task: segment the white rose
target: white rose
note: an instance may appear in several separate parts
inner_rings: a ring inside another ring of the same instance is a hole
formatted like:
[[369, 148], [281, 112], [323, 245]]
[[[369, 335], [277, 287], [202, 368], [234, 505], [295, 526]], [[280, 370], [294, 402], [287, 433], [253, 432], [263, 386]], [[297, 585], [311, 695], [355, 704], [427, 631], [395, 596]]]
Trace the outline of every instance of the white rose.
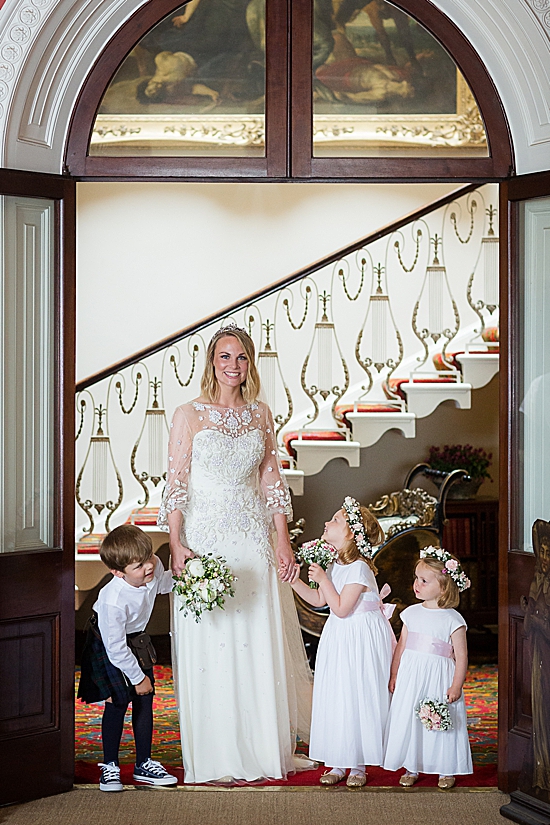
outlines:
[[186, 569], [190, 575], [196, 578], [202, 578], [205, 572], [203, 564], [199, 558], [193, 558], [186, 563]]
[[219, 578], [215, 578], [210, 581], [210, 587], [211, 587], [213, 591], [218, 591], [224, 588]]
[[215, 596], [210, 590], [208, 582], [202, 582], [199, 586], [199, 590], [201, 598], [206, 602], [210, 602], [214, 600]]

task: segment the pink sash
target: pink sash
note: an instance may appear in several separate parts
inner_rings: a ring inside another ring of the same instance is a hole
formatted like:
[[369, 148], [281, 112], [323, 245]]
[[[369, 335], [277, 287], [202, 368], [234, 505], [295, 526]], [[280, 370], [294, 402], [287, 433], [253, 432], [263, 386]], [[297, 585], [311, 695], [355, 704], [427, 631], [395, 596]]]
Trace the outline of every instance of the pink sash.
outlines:
[[405, 648], [416, 652], [433, 654], [448, 658], [453, 658], [453, 648], [451, 644], [430, 635], [416, 632], [409, 631], [407, 637]]
[[396, 605], [383, 603], [383, 599], [391, 593], [391, 587], [386, 583], [382, 588], [379, 594], [379, 599], [375, 600], [370, 600], [360, 599], [357, 605], [350, 615], [355, 615], [373, 611], [380, 610], [387, 623], [391, 630], [392, 650], [394, 649], [397, 643], [393, 629], [389, 621], [395, 609]]

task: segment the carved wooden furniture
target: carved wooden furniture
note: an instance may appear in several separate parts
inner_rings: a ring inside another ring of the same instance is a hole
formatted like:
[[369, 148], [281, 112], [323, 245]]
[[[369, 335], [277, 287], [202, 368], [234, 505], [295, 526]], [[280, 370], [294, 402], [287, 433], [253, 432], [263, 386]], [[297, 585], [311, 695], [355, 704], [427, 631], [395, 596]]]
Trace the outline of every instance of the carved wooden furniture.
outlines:
[[[381, 587], [386, 582], [390, 583], [393, 592], [387, 599], [397, 605], [392, 618], [392, 624], [397, 633], [401, 630], [400, 611], [415, 601], [412, 586], [415, 566], [418, 561], [420, 549], [428, 545], [440, 546], [446, 517], [446, 503], [449, 490], [454, 483], [469, 478], [465, 470], [459, 469], [447, 474], [433, 469], [426, 463], [415, 465], [407, 475], [402, 489], [385, 495], [369, 507], [379, 520], [386, 534], [385, 542], [377, 549], [374, 558], [378, 571], [377, 579]], [[295, 593], [295, 599], [301, 627], [306, 635], [306, 645], [312, 650], [317, 644], [309, 637], [319, 638], [329, 612], [327, 607], [316, 609], [310, 606]], [[421, 475], [441, 482], [437, 498], [419, 487], [412, 487], [413, 481]], [[293, 537], [295, 542], [299, 533], [295, 530]]]

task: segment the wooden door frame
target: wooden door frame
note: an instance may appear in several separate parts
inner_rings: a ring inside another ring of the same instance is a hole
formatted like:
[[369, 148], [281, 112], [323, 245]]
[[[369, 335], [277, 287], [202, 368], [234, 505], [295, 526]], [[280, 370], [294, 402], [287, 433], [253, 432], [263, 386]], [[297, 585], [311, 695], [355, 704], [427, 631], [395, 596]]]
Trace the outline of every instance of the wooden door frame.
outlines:
[[88, 150], [97, 111], [104, 94], [116, 72], [131, 50], [153, 26], [190, 0], [151, 0], [134, 13], [105, 48], [87, 77], [72, 115], [66, 146], [64, 165], [68, 173], [75, 177], [111, 180], [127, 179], [178, 179], [238, 181], [246, 180], [283, 179], [288, 176], [287, 134], [288, 130], [289, 46], [288, 36], [289, 0], [271, 0], [266, 5], [266, 35], [269, 39], [266, 50], [265, 143], [265, 157], [128, 157], [88, 156]]
[[51, 644], [52, 674], [52, 711], [50, 724], [43, 730], [37, 729], [30, 733], [21, 732], [2, 738], [3, 776], [0, 804], [12, 803], [70, 790], [74, 779], [74, 407], [76, 293], [75, 284], [76, 210], [76, 186], [74, 180], [46, 174], [2, 169], [0, 173], [0, 194], [55, 200], [55, 304], [54, 333], [55, 385], [54, 485], [56, 490], [53, 545], [51, 549], [0, 554], [0, 622], [9, 623], [41, 617], [50, 617], [53, 629]]
[[266, 6], [266, 158], [180, 157], [91, 157], [87, 154], [96, 114], [102, 98], [115, 73], [133, 47], [158, 22], [183, 4], [181, 0], [149, 0], [117, 32], [101, 54], [85, 80], [70, 123], [64, 164], [67, 171], [81, 180], [124, 180], [265, 181], [297, 180], [323, 182], [346, 180], [350, 182], [387, 181], [484, 181], [504, 179], [514, 171], [513, 145], [505, 111], [491, 77], [481, 59], [459, 28], [429, 0], [392, 0], [393, 4], [414, 18], [437, 39], [451, 56], [469, 83], [483, 117], [490, 151], [488, 158], [427, 157], [423, 158], [312, 158], [313, 113], [311, 57], [313, 32], [313, 3], [309, 0], [272, 0]]
[[[64, 491], [56, 515], [56, 550], [0, 555], [0, 581], [7, 581], [9, 576], [20, 584], [23, 595], [15, 588], [13, 593], [1, 593], [0, 622], [13, 609], [30, 611], [24, 590], [27, 577], [39, 563], [49, 563], [51, 575], [62, 576], [63, 588], [58, 644], [64, 655], [60, 657], [59, 706], [59, 736], [67, 755], [55, 783], [46, 787], [37, 776], [33, 782], [32, 795], [46, 795], [70, 789], [73, 780], [74, 660], [68, 652], [74, 650], [74, 365], [75, 343], [75, 179], [37, 173], [0, 170], [0, 194], [55, 198], [58, 210], [57, 253], [61, 273], [57, 303], [62, 321], [58, 326], [56, 340], [60, 379], [56, 388], [56, 408], [60, 417], [55, 450], [59, 489]], [[518, 370], [520, 350], [518, 252], [518, 201], [550, 195], [550, 171], [510, 179], [501, 184], [500, 217], [501, 257], [500, 468], [500, 555], [499, 666], [502, 692], [499, 698], [499, 788], [512, 794], [516, 810], [523, 796], [515, 791], [515, 777], [519, 768], [510, 747], [515, 740], [524, 741], [528, 733], [527, 698], [511, 686], [521, 664], [517, 643], [522, 617], [518, 596], [527, 592], [532, 574], [533, 560], [514, 546], [514, 539], [518, 534], [517, 457], [513, 446], [517, 444]], [[51, 593], [45, 580], [42, 603], [33, 605], [32, 612], [49, 609], [48, 603]], [[23, 736], [20, 758], [23, 765], [28, 757]], [[19, 799], [29, 798], [29, 790], [26, 786]], [[524, 573], [518, 572], [518, 563], [524, 566]]]
[[[501, 180], [513, 173], [514, 161], [511, 135], [505, 111], [493, 81], [481, 59], [465, 35], [445, 14], [428, 0], [388, 0], [395, 6], [414, 19], [440, 42], [456, 64], [468, 82], [483, 118], [489, 147], [489, 156], [485, 158], [427, 157], [342, 157], [318, 158], [312, 157], [313, 115], [313, 97], [311, 59], [306, 63], [297, 48], [291, 49], [292, 77], [291, 168], [293, 177], [299, 179], [318, 179], [359, 180], [405, 182], [454, 179], [458, 181]], [[300, 44], [301, 52], [312, 55], [312, 0], [292, 3], [292, 32], [309, 32], [309, 39], [303, 38]]]
[[524, 613], [520, 601], [522, 596], [527, 596], [534, 572], [534, 556], [519, 550], [521, 529], [520, 514], [521, 498], [519, 453], [520, 425], [519, 417], [522, 340], [522, 316], [520, 201], [550, 196], [550, 171], [509, 178], [501, 184], [500, 207], [500, 360], [500, 492], [499, 605], [499, 714], [498, 731], [499, 753], [499, 789], [511, 794], [511, 803], [500, 810], [505, 817], [521, 823], [550, 822], [550, 809], [536, 799], [518, 790], [518, 779], [531, 735], [530, 654], [523, 630]]

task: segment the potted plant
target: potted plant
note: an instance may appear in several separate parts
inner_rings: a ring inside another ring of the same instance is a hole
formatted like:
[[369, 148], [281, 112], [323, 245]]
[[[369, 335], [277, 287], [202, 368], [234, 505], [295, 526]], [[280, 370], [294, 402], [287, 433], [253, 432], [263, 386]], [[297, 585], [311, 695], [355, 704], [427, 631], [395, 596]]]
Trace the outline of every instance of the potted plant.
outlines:
[[446, 445], [442, 447], [431, 446], [429, 453], [429, 463], [432, 468], [447, 473], [457, 469], [463, 469], [467, 471], [471, 480], [457, 482], [449, 489], [449, 497], [466, 499], [475, 497], [484, 479], [491, 478], [488, 469], [492, 462], [492, 455], [480, 447], [476, 448], [469, 444], [464, 445]]

